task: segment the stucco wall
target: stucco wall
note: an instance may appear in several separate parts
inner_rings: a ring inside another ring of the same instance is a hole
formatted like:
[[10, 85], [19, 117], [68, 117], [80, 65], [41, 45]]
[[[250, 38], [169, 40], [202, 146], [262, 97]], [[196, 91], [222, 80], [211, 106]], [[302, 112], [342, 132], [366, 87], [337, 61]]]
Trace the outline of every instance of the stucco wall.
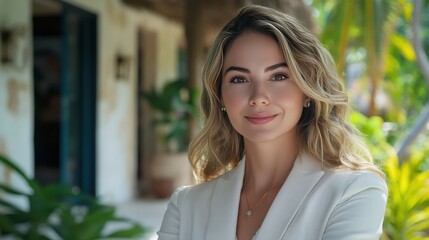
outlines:
[[[97, 193], [107, 202], [121, 202], [134, 198], [137, 191], [137, 161], [136, 157], [137, 131], [137, 107], [136, 103], [137, 95], [137, 75], [137, 32], [140, 27], [147, 31], [151, 31], [156, 34], [156, 63], [147, 63], [156, 68], [153, 75], [153, 79], [146, 80], [155, 82], [156, 87], [162, 85], [163, 81], [173, 79], [177, 73], [177, 59], [176, 55], [179, 42], [183, 35], [181, 27], [176, 24], [148, 11], [132, 9], [117, 0], [89, 1], [84, 0], [70, 0], [69, 2], [95, 13], [98, 15], [98, 58], [99, 62], [98, 69], [97, 156]], [[128, 80], [116, 80], [114, 69], [114, 59], [118, 52], [131, 58], [130, 76]]]
[[[30, 15], [31, 9], [31, 2], [27, 0], [17, 0], [13, 1], [5, 0], [0, 0], [0, 29], [12, 29], [14, 42], [16, 43], [15, 47], [13, 63], [5, 64], [0, 63], [0, 152], [6, 155], [19, 165], [25, 172], [31, 176], [34, 174], [33, 167], [33, 100], [32, 77], [32, 59], [28, 57], [31, 51], [31, 40], [32, 32]], [[16, 187], [24, 189], [24, 183], [0, 165], [0, 181], [13, 184]], [[0, 48], [0, 52], [5, 50]]]
[[[157, 85], [161, 86], [163, 81], [174, 78], [177, 73], [177, 49], [183, 35], [182, 29], [179, 25], [148, 11], [133, 9], [123, 5], [120, 0], [100, 0], [96, 1], [78, 0], [69, 0], [68, 2], [98, 15], [98, 40], [97, 119], [96, 154], [97, 194], [107, 202], [119, 203], [129, 200], [136, 196], [137, 190], [137, 156], [136, 152], [137, 136], [137, 75], [137, 32], [140, 27], [155, 34], [156, 46], [155, 52], [156, 58], [148, 64], [153, 67], [150, 79], [146, 79], [145, 86]], [[21, 165], [28, 174], [34, 175], [33, 136], [33, 108], [32, 65], [31, 54], [32, 42], [31, 23], [32, 9], [31, 0], [0, 0], [0, 27], [18, 26], [25, 31], [19, 32], [18, 67], [0, 65], [0, 152], [5, 153]], [[116, 80], [114, 63], [117, 53], [130, 57], [131, 61], [130, 75], [127, 80]], [[0, 181], [11, 182], [15, 185], [24, 185], [11, 177], [5, 169], [0, 168]]]

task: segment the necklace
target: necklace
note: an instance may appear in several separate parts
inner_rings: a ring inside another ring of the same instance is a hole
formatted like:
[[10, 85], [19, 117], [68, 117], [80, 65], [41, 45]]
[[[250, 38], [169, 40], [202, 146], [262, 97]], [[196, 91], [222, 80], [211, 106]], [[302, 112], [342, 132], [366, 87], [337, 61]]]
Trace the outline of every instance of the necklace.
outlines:
[[[247, 193], [245, 190], [247, 189], [243, 189], [243, 190], [245, 197], [247, 205], [247, 209], [248, 208], [245, 214], [247, 218], [249, 218], [253, 216], [254, 212], [260, 205], [267, 196], [269, 192], [275, 188], [275, 187], [274, 183], [273, 186], [268, 190], [265, 193], [256, 204], [253, 208], [251, 207], [250, 206], [248, 199]], [[289, 174], [287, 174], [280, 183], [280, 187], [283, 184], [286, 179], [288, 175]], [[245, 182], [244, 183], [245, 185]]]
[[254, 209], [255, 210], [256, 210], [268, 194], [271, 190], [270, 188], [262, 197], [253, 208], [250, 207], [246, 191], [244, 193], [245, 196], [248, 209], [245, 214], [247, 218], [249, 218], [253, 216]]

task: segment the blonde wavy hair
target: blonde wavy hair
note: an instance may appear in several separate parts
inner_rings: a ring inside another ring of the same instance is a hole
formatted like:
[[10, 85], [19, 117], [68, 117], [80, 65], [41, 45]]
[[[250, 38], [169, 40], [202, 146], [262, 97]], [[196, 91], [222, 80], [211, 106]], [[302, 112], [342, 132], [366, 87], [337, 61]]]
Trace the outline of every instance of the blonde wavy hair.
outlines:
[[357, 170], [368, 170], [384, 175], [373, 163], [372, 157], [362, 139], [359, 132], [349, 123], [349, 103], [340, 78], [337, 73], [335, 65], [331, 55], [322, 45], [317, 38], [292, 17], [276, 10], [260, 6], [251, 5], [241, 9], [236, 17], [231, 20], [221, 31], [216, 38], [210, 50], [203, 69], [203, 90], [201, 98], [201, 105], [204, 121], [203, 128], [197, 137], [190, 143], [189, 158], [194, 170], [194, 174], [198, 182], [204, 182], [216, 177], [235, 167], [245, 155], [243, 138], [232, 126], [226, 114], [221, 111], [221, 71], [225, 54], [233, 41], [247, 30], [269, 35], [277, 41], [282, 50], [289, 69], [294, 76], [297, 84], [307, 97], [311, 98], [311, 104], [309, 108], [304, 108], [302, 116], [298, 123], [298, 133], [300, 137], [300, 151], [304, 151], [316, 159], [322, 162], [323, 166], [329, 168], [347, 168]]

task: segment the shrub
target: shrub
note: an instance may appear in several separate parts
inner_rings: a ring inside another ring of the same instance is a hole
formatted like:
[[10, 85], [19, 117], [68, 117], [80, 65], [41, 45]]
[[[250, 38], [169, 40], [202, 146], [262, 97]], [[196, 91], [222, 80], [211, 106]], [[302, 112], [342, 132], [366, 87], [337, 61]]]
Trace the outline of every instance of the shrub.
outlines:
[[[27, 209], [22, 209], [13, 202], [4, 198], [0, 199], [0, 209], [2, 213], [0, 216], [0, 238], [7, 237], [14, 239], [45, 240], [48, 239], [78, 240], [92, 240], [96, 239], [121, 238], [121, 239], [141, 236], [146, 230], [136, 222], [116, 215], [114, 207], [100, 203], [98, 199], [83, 193], [73, 191], [73, 188], [62, 184], [54, 184], [43, 186], [36, 181], [30, 178], [16, 165], [11, 161], [5, 157], [0, 155], [0, 163], [11, 169], [16, 174], [21, 177], [28, 186], [31, 191], [30, 193], [24, 192], [1, 183], [0, 184], [0, 190], [5, 194], [27, 199], [28, 203]], [[110, 232], [106, 232], [106, 226], [110, 223], [117, 223], [127, 226], [120, 229], [113, 230]]]

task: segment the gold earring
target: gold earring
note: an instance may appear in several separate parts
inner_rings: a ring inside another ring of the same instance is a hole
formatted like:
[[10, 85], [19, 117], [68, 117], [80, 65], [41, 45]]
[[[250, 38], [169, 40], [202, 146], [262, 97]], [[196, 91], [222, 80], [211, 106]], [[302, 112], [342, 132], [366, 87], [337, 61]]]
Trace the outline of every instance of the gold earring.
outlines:
[[225, 112], [226, 110], [226, 108], [225, 107], [221, 107], [221, 111]]

